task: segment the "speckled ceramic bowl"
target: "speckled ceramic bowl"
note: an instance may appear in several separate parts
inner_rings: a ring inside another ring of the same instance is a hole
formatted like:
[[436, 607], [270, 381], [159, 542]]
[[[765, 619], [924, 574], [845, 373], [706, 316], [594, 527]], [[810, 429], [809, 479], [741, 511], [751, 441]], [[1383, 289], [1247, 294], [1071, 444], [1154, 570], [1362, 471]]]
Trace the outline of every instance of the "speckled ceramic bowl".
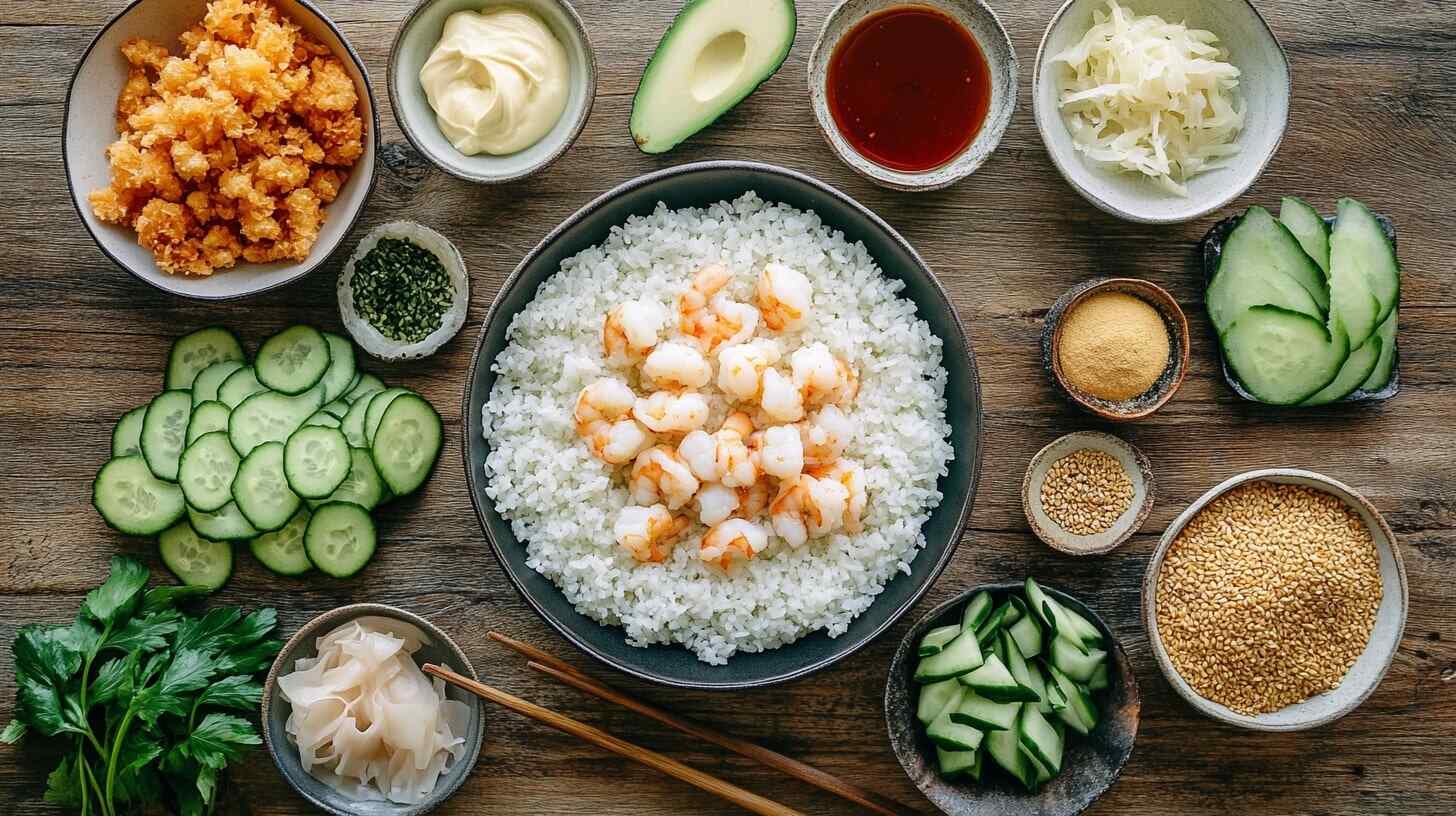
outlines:
[[[1109, 278], [1090, 280], [1072, 288], [1055, 303], [1045, 318], [1042, 339], [1043, 365], [1059, 390], [1078, 407], [1100, 418], [1111, 421], [1132, 421], [1150, 416], [1170, 401], [1182, 385], [1189, 366], [1191, 335], [1186, 316], [1171, 294], [1155, 284], [1134, 278]], [[1131, 400], [1121, 401], [1105, 400], [1078, 390], [1067, 382], [1060, 361], [1063, 319], [1074, 307], [1095, 295], [1106, 292], [1121, 292], [1135, 296], [1154, 307], [1163, 318], [1170, 342], [1169, 360], [1162, 374], [1148, 391]]]
[[[1024, 512], [1033, 533], [1047, 545], [1063, 553], [1080, 556], [1105, 554], [1119, 547], [1143, 526], [1154, 505], [1156, 490], [1150, 464], [1140, 450], [1116, 436], [1095, 432], [1078, 432], [1061, 437], [1040, 450], [1031, 460], [1024, 478], [1021, 493]], [[1083, 448], [1101, 451], [1116, 458], [1133, 483], [1134, 495], [1128, 507], [1107, 531], [1091, 535], [1079, 535], [1069, 532], [1052, 519], [1043, 508], [1042, 489], [1049, 470], [1057, 461]]]
[[1215, 33], [1229, 54], [1229, 62], [1241, 69], [1240, 87], [1248, 106], [1245, 127], [1238, 139], [1241, 151], [1222, 168], [1190, 179], [1187, 198], [1172, 194], [1140, 174], [1128, 173], [1093, 162], [1076, 150], [1058, 105], [1059, 90], [1056, 75], [1064, 67], [1050, 62], [1054, 56], [1079, 42], [1091, 25], [1093, 10], [1106, 7], [1106, 0], [1067, 0], [1053, 17], [1042, 40], [1034, 66], [1032, 100], [1037, 127], [1053, 164], [1075, 190], [1099, 209], [1125, 220], [1153, 224], [1182, 223], [1221, 209], [1247, 190], [1261, 175], [1277, 151], [1287, 126], [1292, 89], [1289, 63], [1277, 37], [1249, 0], [1123, 0], [1123, 4], [1140, 15], [1153, 14]]
[[891, 662], [885, 695], [885, 714], [892, 750], [912, 781], [933, 804], [949, 816], [1075, 816], [1100, 798], [1116, 781], [1133, 750], [1140, 722], [1141, 700], [1139, 687], [1130, 659], [1115, 634], [1096, 613], [1076, 599], [1050, 586], [1041, 584], [1046, 593], [1099, 628], [1109, 644], [1110, 687], [1094, 696], [1102, 718], [1087, 737], [1068, 733], [1061, 773], [1035, 793], [1028, 793], [999, 769], [986, 771], [981, 782], [942, 779], [935, 766], [935, 750], [916, 717], [917, 685], [912, 681], [920, 638], [932, 628], [959, 622], [963, 608], [975, 593], [984, 590], [1000, 595], [1022, 589], [1022, 583], [1000, 583], [971, 588], [931, 610], [905, 635]]
[[[457, 178], [484, 184], [507, 183], [531, 176], [549, 166], [575, 142], [588, 120], [596, 94], [597, 62], [587, 29], [572, 5], [564, 0], [423, 0], [404, 20], [392, 46], [387, 73], [388, 92], [396, 120], [411, 145], [436, 167]], [[507, 155], [463, 155], [447, 140], [439, 128], [418, 75], [440, 38], [447, 18], [458, 11], [477, 11], [496, 6], [514, 6], [536, 14], [550, 29], [566, 50], [569, 64], [570, 89], [566, 108], [552, 130], [538, 142], [523, 150]]]
[[484, 717], [481, 699], [454, 686], [446, 685], [447, 698], [469, 705], [472, 712], [465, 740], [465, 754], [441, 775], [433, 792], [423, 803], [409, 805], [383, 801], [361, 802], [344, 796], [309, 774], [300, 762], [297, 746], [288, 739], [286, 724], [291, 708], [278, 689], [278, 678], [292, 671], [296, 659], [317, 656], [315, 640], [340, 626], [361, 618], [382, 618], [392, 626], [412, 628], [423, 644], [413, 657], [421, 665], [427, 662], [443, 665], [473, 679], [479, 679], [467, 656], [442, 630], [420, 616], [398, 608], [380, 604], [362, 603], [336, 608], [313, 619], [298, 630], [281, 649], [266, 679], [260, 715], [265, 746], [283, 778], [310, 804], [335, 816], [417, 816], [431, 811], [453, 795], [470, 775], [478, 760], [484, 733]]
[[[1016, 105], [1019, 66], [1013, 45], [994, 11], [981, 0], [845, 0], [830, 13], [809, 57], [808, 81], [811, 103], [819, 129], [835, 154], [854, 171], [882, 186], [903, 191], [924, 191], [944, 188], [974, 173], [995, 151], [1010, 121]], [[979, 46], [990, 70], [992, 94], [987, 116], [978, 134], [964, 151], [944, 165], [922, 172], [902, 172], [885, 167], [860, 154], [845, 138], [836, 125], [827, 100], [827, 73], [834, 51], [843, 38], [867, 17], [885, 10], [906, 5], [927, 6], [949, 15], [969, 31]]]
[[[1158, 666], [1178, 694], [1199, 712], [1221, 723], [1251, 730], [1276, 732], [1304, 730], [1328, 724], [1352, 712], [1374, 692], [1391, 665], [1403, 635], [1409, 604], [1407, 577], [1395, 535], [1377, 509], [1354, 489], [1319, 473], [1298, 469], [1266, 469], [1240, 474], [1211, 489], [1184, 511], [1166, 530], [1148, 564], [1142, 588], [1142, 610], [1144, 623]], [[1275, 712], [1251, 716], [1237, 712], [1198, 694], [1177, 672], [1160, 637], [1157, 620], [1157, 586], [1160, 573], [1170, 547], [1190, 521], [1210, 503], [1240, 485], [1257, 481], [1303, 485], [1334, 495], [1355, 510], [1370, 531], [1378, 554], [1382, 584], [1382, 598], [1369, 642], [1338, 688]]]

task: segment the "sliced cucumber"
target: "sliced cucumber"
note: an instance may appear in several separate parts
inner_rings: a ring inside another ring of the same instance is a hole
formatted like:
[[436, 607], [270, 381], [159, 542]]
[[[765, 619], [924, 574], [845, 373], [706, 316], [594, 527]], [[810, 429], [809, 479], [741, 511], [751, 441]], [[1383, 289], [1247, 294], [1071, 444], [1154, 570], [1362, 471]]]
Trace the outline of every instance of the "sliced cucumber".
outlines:
[[948, 679], [920, 687], [917, 703], [917, 718], [923, 725], [927, 725], [946, 708], [947, 704], [953, 696], [961, 692], [962, 687], [953, 679]]
[[191, 415], [191, 397], [189, 392], [181, 390], [164, 391], [149, 403], [143, 421], [140, 438], [141, 452], [154, 475], [166, 481], [176, 481], [179, 459], [186, 443], [186, 434]]
[[188, 519], [195, 531], [204, 538], [217, 541], [235, 541], [251, 539], [259, 535], [260, 531], [245, 518], [234, 502], [230, 502], [220, 510], [210, 513], [191, 508], [187, 508]]
[[1373, 371], [1360, 388], [1366, 391], [1378, 391], [1384, 389], [1390, 382], [1393, 376], [1398, 347], [1397, 342], [1399, 314], [1397, 310], [1382, 324], [1376, 335], [1382, 340], [1381, 354]]
[[411, 392], [391, 400], [372, 438], [371, 453], [383, 481], [396, 496], [405, 496], [417, 490], [430, 475], [441, 450], [443, 439], [443, 425], [438, 414], [430, 403]]
[[1350, 354], [1334, 380], [1318, 393], [1301, 403], [1306, 406], [1326, 405], [1343, 399], [1356, 391], [1371, 376], [1381, 359], [1383, 340], [1378, 333], [1371, 336], [1364, 345]]
[[1336, 220], [1331, 235], [1331, 288], [1339, 287], [1340, 283], [1362, 278], [1377, 304], [1377, 311], [1367, 327], [1344, 324], [1351, 334], [1351, 348], [1358, 348], [1398, 307], [1400, 296], [1401, 270], [1395, 249], [1378, 218], [1362, 202], [1345, 197], [1339, 201]]
[[310, 326], [296, 325], [271, 336], [260, 346], [254, 365], [259, 381], [272, 390], [288, 395], [297, 395], [309, 390], [320, 382], [330, 367], [330, 344], [318, 330]]
[[385, 411], [398, 397], [411, 393], [409, 389], [396, 387], [382, 391], [370, 398], [366, 411], [363, 427], [363, 436], [366, 448], [372, 444], [376, 433]]
[[1065, 708], [1056, 712], [1057, 716], [1069, 727], [1081, 734], [1086, 735], [1096, 726], [1099, 716], [1089, 694], [1069, 678], [1054, 665], [1047, 663], [1045, 668], [1049, 675], [1048, 690], [1053, 683], [1058, 687], [1060, 695], [1066, 699], [1068, 704]]
[[973, 772], [979, 764], [980, 751], [956, 751], [948, 750], [936, 745], [937, 768], [942, 777], [946, 779], [952, 779], [963, 775], [974, 776]]
[[1103, 663], [1108, 655], [1100, 649], [1092, 649], [1085, 653], [1074, 646], [1067, 637], [1060, 636], [1052, 640], [1048, 654], [1049, 662], [1077, 683], [1087, 683], [1095, 672], [1097, 667]]
[[321, 410], [313, 415], [304, 423], [304, 427], [313, 426], [335, 429], [340, 429], [342, 424], [338, 418], [324, 411]]
[[232, 444], [241, 455], [246, 456], [259, 445], [268, 442], [285, 442], [321, 405], [322, 389], [313, 389], [302, 394], [290, 396], [275, 392], [267, 391], [249, 397], [234, 409], [229, 419], [229, 434]]
[[1087, 685], [1088, 690], [1093, 692], [1105, 690], [1110, 687], [1110, 675], [1107, 662], [1105, 661], [1097, 667]]
[[1030, 673], [1027, 661], [1009, 630], [1003, 629], [1000, 635], [1000, 651], [1006, 654], [1002, 659], [1011, 675], [1018, 685], [1030, 692], [1026, 701], [1041, 703], [1043, 690], [1038, 687]]
[[1020, 702], [997, 702], [988, 699], [967, 688], [958, 706], [950, 715], [953, 721], [974, 727], [986, 732], [1008, 730], [1014, 727], [1021, 706]]
[[111, 438], [111, 454], [112, 458], [141, 454], [140, 441], [142, 425], [148, 405], [143, 405], [122, 415], [114, 427]]
[[[1305, 315], [1270, 306], [1255, 306], [1247, 310], [1224, 335], [1224, 351], [1231, 370], [1251, 393], [1261, 401], [1278, 405], [1296, 405], [1318, 393], [1335, 379], [1349, 355], [1349, 345], [1354, 335], [1347, 331], [1329, 332], [1324, 324]], [[1331, 320], [1337, 322], [1341, 319], [1337, 313]]]
[[1006, 630], [1016, 643], [1023, 656], [1028, 659], [1037, 657], [1043, 651], [1043, 638], [1042, 631], [1036, 616], [1028, 614]]
[[1312, 260], [1328, 275], [1330, 267], [1330, 229], [1328, 224], [1308, 202], [1296, 197], [1284, 197], [1281, 202], [1279, 220], [1289, 230]]
[[306, 508], [301, 508], [282, 529], [253, 538], [249, 543], [250, 549], [255, 558], [269, 570], [279, 575], [290, 576], [302, 575], [313, 568], [304, 549], [304, 535], [313, 514]]
[[351, 448], [351, 468], [343, 483], [327, 498], [321, 501], [309, 500], [310, 507], [315, 507], [330, 502], [338, 501], [356, 504], [368, 510], [372, 510], [385, 499], [385, 487], [374, 464], [372, 457], [367, 450], [359, 448]]
[[986, 738], [987, 754], [991, 759], [1025, 787], [1029, 791], [1035, 791], [1037, 784], [1037, 771], [1030, 759], [1021, 750], [1019, 737], [1014, 729], [989, 733]]
[[209, 401], [199, 404], [195, 402], [187, 430], [186, 444], [189, 446], [202, 436], [217, 431], [227, 431], [229, 418], [231, 411], [226, 405], [217, 401]]
[[355, 348], [348, 339], [333, 333], [321, 332], [329, 348], [330, 363], [321, 381], [324, 388], [325, 402], [341, 399], [354, 383], [356, 372]]
[[192, 507], [205, 512], [214, 512], [220, 510], [232, 500], [231, 491], [241, 460], [229, 441], [227, 433], [219, 431], [206, 434], [188, 447], [181, 457], [179, 469], [179, 482], [187, 502]]
[[1304, 252], [1292, 235], [1264, 209], [1256, 207], [1248, 211], [1225, 240], [1215, 274], [1207, 289], [1205, 300], [1210, 319], [1219, 335], [1224, 335], [1251, 306], [1272, 305], [1301, 313], [1324, 322], [1328, 303], [1311, 294], [1306, 284], [1317, 278], [1323, 291], [1325, 275]]
[[286, 442], [283, 469], [290, 486], [299, 497], [320, 499], [328, 497], [344, 482], [352, 466], [351, 450], [341, 431], [331, 428], [306, 425], [293, 433]]
[[340, 398], [323, 406], [320, 410], [340, 420], [345, 416], [350, 406]]
[[976, 728], [954, 722], [948, 714], [941, 714], [926, 728], [926, 736], [940, 748], [956, 751], [973, 751], [978, 749], [984, 738], [984, 733]]
[[961, 627], [972, 632], [977, 631], [991, 613], [994, 606], [994, 600], [988, 591], [980, 591], [975, 594], [968, 603], [963, 613]]
[[157, 535], [177, 522], [187, 510], [181, 489], [175, 484], [157, 479], [141, 455], [131, 455], [110, 459], [100, 470], [93, 484], [93, 505], [109, 526], [127, 535], [146, 536]]
[[1062, 738], [1034, 705], [1024, 705], [1018, 718], [1017, 735], [1022, 746], [1053, 776], [1060, 772], [1063, 758], [1064, 742]]
[[219, 390], [224, 381], [234, 373], [244, 367], [245, 363], [240, 360], [220, 360], [207, 367], [198, 374], [191, 388], [194, 408], [205, 402], [217, 400]]
[[1038, 702], [1039, 698], [1035, 691], [1019, 684], [999, 657], [990, 654], [981, 667], [957, 678], [960, 683], [972, 689], [982, 696], [994, 702]]
[[963, 630], [960, 634], [946, 645], [942, 651], [935, 655], [921, 660], [917, 666], [914, 678], [917, 683], [930, 683], [955, 678], [973, 671], [983, 665], [984, 659], [974, 632]]
[[165, 377], [166, 390], [190, 389], [199, 373], [220, 361], [244, 361], [245, 357], [241, 344], [232, 332], [220, 327], [209, 327], [184, 336], [175, 341], [169, 353]]
[[1036, 661], [1029, 661], [1025, 664], [1030, 687], [1037, 692], [1041, 700], [1037, 707], [1044, 714], [1050, 714], [1066, 706], [1066, 700], [1054, 683], [1049, 685], [1044, 674]]
[[218, 390], [217, 399], [231, 409], [234, 409], [250, 396], [269, 390], [257, 380], [254, 369], [250, 366], [245, 366], [227, 377]]
[[941, 652], [945, 646], [959, 634], [962, 628], [958, 625], [953, 624], [935, 628], [928, 632], [921, 640], [917, 650], [919, 657], [928, 657]]
[[160, 534], [158, 538], [159, 552], [164, 565], [185, 585], [204, 587], [209, 591], [215, 591], [225, 585], [233, 570], [233, 551], [230, 543], [204, 539], [195, 532], [188, 521], [184, 519]]
[[1293, 234], [1263, 207], [1255, 206], [1246, 212], [1235, 231], [1246, 230], [1252, 240], [1250, 248], [1256, 259], [1260, 260], [1267, 274], [1283, 274], [1298, 283], [1314, 300], [1321, 310], [1327, 311], [1330, 307], [1330, 289], [1325, 273], [1305, 251]]
[[242, 513], [253, 526], [264, 532], [281, 529], [301, 506], [301, 498], [290, 488], [284, 472], [284, 444], [277, 442], [267, 442], [257, 446], [242, 460], [232, 487], [233, 499]]
[[352, 403], [341, 422], [340, 428], [344, 433], [351, 447], [368, 449], [368, 443], [364, 431], [367, 412], [374, 391]]
[[994, 640], [1004, 623], [1007, 614], [1011, 608], [1009, 604], [1004, 603], [992, 610], [976, 631], [976, 636], [982, 648], [987, 648]]
[[367, 373], [362, 373], [350, 389], [342, 398], [346, 402], [352, 405], [367, 395], [385, 390], [386, 386], [377, 376]]
[[306, 531], [305, 547], [310, 561], [327, 575], [338, 578], [346, 578], [357, 574], [372, 559], [376, 545], [376, 533], [374, 524], [367, 511], [360, 506], [343, 502], [330, 502], [315, 509]]

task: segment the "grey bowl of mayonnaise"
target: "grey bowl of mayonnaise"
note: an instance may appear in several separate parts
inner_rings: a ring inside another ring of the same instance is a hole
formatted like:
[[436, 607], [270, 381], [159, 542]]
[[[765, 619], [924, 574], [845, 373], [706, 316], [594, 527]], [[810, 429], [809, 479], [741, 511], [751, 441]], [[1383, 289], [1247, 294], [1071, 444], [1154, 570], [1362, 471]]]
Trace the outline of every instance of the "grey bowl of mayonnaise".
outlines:
[[585, 27], [573, 7], [563, 0], [424, 0], [405, 19], [391, 50], [386, 80], [394, 114], [405, 136], [418, 152], [446, 173], [476, 183], [495, 184], [523, 179], [550, 165], [578, 138], [589, 116], [596, 92], [597, 61]]

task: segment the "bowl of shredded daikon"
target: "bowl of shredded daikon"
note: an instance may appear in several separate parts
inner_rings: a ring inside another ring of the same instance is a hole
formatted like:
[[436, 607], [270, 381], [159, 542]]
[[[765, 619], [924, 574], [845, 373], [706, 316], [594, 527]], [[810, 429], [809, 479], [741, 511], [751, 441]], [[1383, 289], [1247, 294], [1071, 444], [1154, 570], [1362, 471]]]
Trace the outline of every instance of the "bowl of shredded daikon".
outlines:
[[461, 786], [478, 759], [483, 737], [483, 714], [479, 701], [466, 692], [425, 675], [420, 665], [433, 662], [475, 679], [476, 673], [466, 656], [446, 634], [424, 619], [401, 609], [378, 604], [356, 604], [332, 610], [307, 623], [282, 648], [267, 678], [261, 712], [264, 742], [283, 776], [310, 804], [337, 816], [417, 816], [438, 806]]
[[1281, 44], [1254, 6], [1246, 0], [1068, 0], [1053, 18], [1043, 38], [1033, 73], [1033, 111], [1051, 160], [1074, 189], [1100, 209], [1130, 221], [1159, 224], [1187, 222], [1224, 207], [1250, 187], [1274, 157], [1286, 129], [1291, 95], [1290, 68]]

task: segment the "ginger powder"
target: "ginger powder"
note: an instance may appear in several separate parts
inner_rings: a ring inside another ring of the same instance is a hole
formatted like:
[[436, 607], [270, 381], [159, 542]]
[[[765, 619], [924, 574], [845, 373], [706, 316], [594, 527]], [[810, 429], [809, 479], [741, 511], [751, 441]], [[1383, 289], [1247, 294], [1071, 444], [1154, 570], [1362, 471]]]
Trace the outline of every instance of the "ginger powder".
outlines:
[[1156, 309], [1138, 297], [1123, 292], [1107, 292], [1094, 295], [1078, 304], [1066, 314], [1062, 321], [1059, 360], [1063, 378], [1070, 387], [1095, 398], [1119, 402], [1135, 399], [1151, 389], [1167, 367], [1172, 352], [1167, 326]]

